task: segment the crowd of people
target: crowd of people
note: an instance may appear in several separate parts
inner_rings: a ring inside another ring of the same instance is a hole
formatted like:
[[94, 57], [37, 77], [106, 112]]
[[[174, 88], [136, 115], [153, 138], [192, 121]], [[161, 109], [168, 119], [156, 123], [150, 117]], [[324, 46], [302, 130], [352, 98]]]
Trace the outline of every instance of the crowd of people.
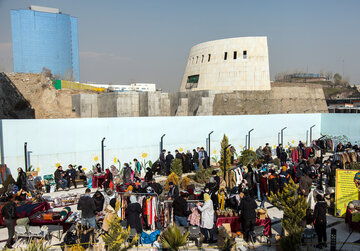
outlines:
[[[318, 247], [326, 246], [326, 212], [327, 206], [325, 199], [326, 187], [335, 187], [335, 173], [338, 168], [347, 168], [332, 156], [324, 160], [323, 155], [319, 156], [310, 153], [307, 158], [300, 159], [296, 162], [292, 161], [285, 149], [280, 143], [274, 152], [268, 144], [255, 150], [258, 161], [241, 167], [243, 179], [240, 184], [230, 188], [218, 175], [218, 171], [214, 169], [207, 183], [201, 186], [202, 193], [197, 199], [196, 210], [201, 219], [198, 223], [204, 236], [204, 242], [213, 243], [216, 217], [215, 211], [228, 208], [239, 212], [243, 224], [244, 240], [248, 242], [254, 229], [256, 216], [255, 209], [264, 208], [270, 194], [282, 193], [286, 185], [292, 180], [299, 185], [299, 194], [308, 197], [314, 184], [316, 188], [314, 195], [316, 203], [312, 216], [312, 220], [319, 239]], [[77, 209], [82, 212], [82, 224], [95, 228], [96, 226], [95, 218], [98, 213], [106, 212], [105, 219], [115, 215], [116, 193], [116, 184], [126, 185], [127, 199], [126, 213], [127, 226], [135, 229], [140, 234], [143, 230], [141, 216], [143, 212], [142, 208], [134, 194], [156, 194], [172, 201], [174, 221], [177, 225], [186, 227], [194, 223], [190, 216], [193, 212], [188, 209], [188, 199], [194, 195], [194, 184], [181, 191], [178, 185], [172, 182], [168, 182], [169, 188], [166, 192], [164, 186], [156, 182], [155, 175], [169, 175], [172, 161], [180, 158], [184, 173], [196, 172], [201, 164], [205, 169], [210, 167], [209, 158], [205, 149], [199, 147], [192, 152], [181, 153], [176, 149], [174, 157], [170, 151], [162, 150], [158, 160], [145, 170], [137, 159], [132, 160], [135, 166], [131, 167], [127, 162], [120, 171], [113, 165], [104, 171], [99, 163], [94, 167], [93, 174], [105, 174], [104, 189], [103, 193], [99, 190], [91, 197], [91, 189], [87, 188], [84, 196], [80, 198]], [[80, 165], [77, 171], [70, 164], [67, 171], [63, 171], [60, 165], [55, 172], [54, 176], [57, 187], [67, 190], [72, 183], [76, 189], [76, 180], [78, 176], [87, 185], [88, 178]], [[40, 188], [32, 181], [32, 177], [27, 177], [24, 171], [19, 167], [16, 184], [20, 190], [32, 192]], [[14, 214], [10, 213], [2, 213], [9, 231], [8, 247], [12, 244]], [[336, 153], [347, 149], [360, 150], [349, 143], [344, 147], [341, 143], [336, 146]], [[102, 229], [108, 232], [109, 224], [105, 220]], [[272, 164], [276, 158], [280, 160], [280, 167]], [[299, 142], [299, 150], [305, 148], [303, 143]], [[234, 162], [234, 147], [232, 151], [232, 162]], [[13, 204], [8, 204], [11, 208], [16, 204], [17, 198]]]

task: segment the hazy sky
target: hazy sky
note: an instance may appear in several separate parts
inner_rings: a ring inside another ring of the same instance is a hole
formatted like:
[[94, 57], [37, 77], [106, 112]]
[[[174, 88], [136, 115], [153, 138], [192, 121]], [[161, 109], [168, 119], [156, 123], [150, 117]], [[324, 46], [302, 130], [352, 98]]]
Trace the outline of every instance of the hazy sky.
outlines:
[[268, 36], [271, 79], [279, 72], [299, 70], [312, 72], [327, 71], [343, 73], [349, 77], [351, 84], [360, 84], [360, 71], [359, 67], [360, 51], [360, 0], [301, 0], [296, 1], [286, 0], [235, 0], [231, 1], [199, 0], [85, 0], [0, 0], [0, 70], [13, 71], [12, 60], [10, 10], [24, 8], [35, 5], [59, 8], [62, 12], [79, 18], [80, 81], [123, 83], [138, 82], [154, 82], [166, 91], [174, 91], [179, 89], [189, 51], [193, 45], [210, 40], [244, 36]]

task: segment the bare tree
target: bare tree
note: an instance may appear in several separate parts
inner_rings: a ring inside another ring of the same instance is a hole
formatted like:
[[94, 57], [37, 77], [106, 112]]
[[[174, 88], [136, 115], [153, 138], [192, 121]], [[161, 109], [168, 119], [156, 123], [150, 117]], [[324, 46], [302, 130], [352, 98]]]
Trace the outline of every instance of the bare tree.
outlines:
[[45, 67], [43, 67], [42, 70], [42, 74], [46, 75], [44, 76], [49, 78], [52, 79], [53, 77], [53, 73], [52, 75], [51, 70]]
[[328, 81], [331, 81], [332, 80], [333, 74], [332, 72], [327, 72], [326, 71], [325, 76]]

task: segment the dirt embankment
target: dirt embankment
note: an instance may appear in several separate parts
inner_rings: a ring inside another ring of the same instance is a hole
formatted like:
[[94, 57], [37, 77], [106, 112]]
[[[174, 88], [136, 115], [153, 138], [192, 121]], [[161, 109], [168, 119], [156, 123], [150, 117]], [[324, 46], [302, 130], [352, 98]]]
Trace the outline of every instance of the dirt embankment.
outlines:
[[35, 109], [35, 118], [38, 119], [63, 118], [76, 118], [77, 116], [75, 112], [73, 112], [72, 105], [72, 95], [82, 93], [95, 93], [91, 91], [81, 90], [82, 91], [76, 90], [66, 89], [56, 90], [52, 83], [50, 79], [43, 74], [27, 73], [7, 73], [7, 75], [26, 99], [30, 102], [31, 106]]

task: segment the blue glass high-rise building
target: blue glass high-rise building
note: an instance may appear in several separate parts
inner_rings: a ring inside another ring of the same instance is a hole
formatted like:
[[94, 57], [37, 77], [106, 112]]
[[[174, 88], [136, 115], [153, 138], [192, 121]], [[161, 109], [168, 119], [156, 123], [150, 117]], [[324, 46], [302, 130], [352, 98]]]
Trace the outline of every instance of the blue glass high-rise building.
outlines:
[[50, 69], [53, 74], [59, 75], [62, 79], [67, 79], [71, 78], [76, 81], [80, 81], [79, 64], [78, 37], [78, 23], [77, 18], [66, 14], [62, 14], [58, 9], [36, 6], [32, 6], [28, 9], [11, 10], [12, 39], [13, 49], [14, 72], [35, 73], [41, 73], [44, 67]]

